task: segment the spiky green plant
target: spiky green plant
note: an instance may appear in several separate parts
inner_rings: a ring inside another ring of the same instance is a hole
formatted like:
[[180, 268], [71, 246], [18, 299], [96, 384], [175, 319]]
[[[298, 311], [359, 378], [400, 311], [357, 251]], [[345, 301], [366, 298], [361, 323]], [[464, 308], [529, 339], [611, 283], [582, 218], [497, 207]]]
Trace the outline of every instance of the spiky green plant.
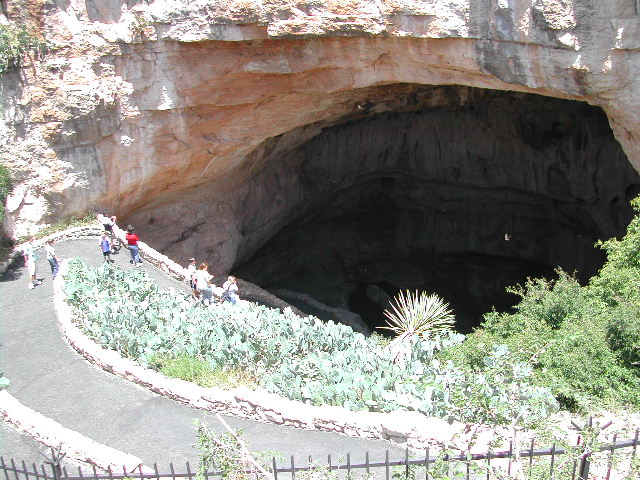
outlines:
[[429, 295], [425, 292], [412, 291], [402, 291], [394, 298], [396, 305], [391, 304], [393, 311], [385, 310], [384, 313], [387, 318], [388, 327], [379, 327], [379, 328], [391, 330], [400, 336], [405, 335], [415, 335], [427, 339], [434, 335], [451, 329], [455, 322], [453, 313], [446, 302], [436, 294]]
[[412, 292], [408, 291], [400, 291], [394, 299], [395, 305], [391, 303], [392, 311], [386, 310], [384, 312], [388, 326], [378, 328], [390, 330], [398, 335], [389, 345], [389, 349], [396, 352], [395, 361], [401, 363], [407, 358], [410, 352], [412, 343], [415, 336], [425, 339], [431, 338], [438, 334], [443, 333], [451, 329], [455, 322], [455, 318], [447, 303], [436, 294], [429, 295], [425, 292]]

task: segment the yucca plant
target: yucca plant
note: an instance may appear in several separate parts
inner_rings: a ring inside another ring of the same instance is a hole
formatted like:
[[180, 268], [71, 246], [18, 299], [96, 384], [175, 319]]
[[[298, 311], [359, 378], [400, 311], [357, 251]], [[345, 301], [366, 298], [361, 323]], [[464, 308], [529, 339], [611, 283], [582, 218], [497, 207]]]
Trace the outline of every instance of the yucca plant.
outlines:
[[395, 361], [402, 364], [410, 354], [413, 341], [416, 336], [420, 338], [427, 339], [451, 329], [455, 322], [453, 313], [446, 302], [436, 294], [429, 295], [425, 292], [412, 292], [408, 291], [400, 291], [394, 299], [395, 305], [391, 303], [392, 311], [386, 310], [384, 312], [388, 326], [378, 328], [390, 330], [399, 335], [388, 345], [389, 349], [395, 352]]

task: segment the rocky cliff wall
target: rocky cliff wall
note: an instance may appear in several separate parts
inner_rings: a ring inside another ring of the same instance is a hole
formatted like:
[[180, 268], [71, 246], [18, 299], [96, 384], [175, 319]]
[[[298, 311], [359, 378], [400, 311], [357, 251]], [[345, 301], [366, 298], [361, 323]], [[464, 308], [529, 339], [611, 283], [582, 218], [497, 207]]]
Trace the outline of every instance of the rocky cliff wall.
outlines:
[[[459, 85], [524, 92], [587, 102], [602, 108], [630, 163], [640, 167], [640, 60], [640, 23], [634, 0], [474, 0], [376, 1], [220, 1], [10, 0], [3, 3], [5, 18], [15, 21], [24, 5], [48, 39], [51, 51], [41, 59], [26, 59], [24, 68], [0, 76], [1, 101], [0, 155], [15, 173], [16, 186], [10, 199], [4, 229], [19, 236], [56, 218], [94, 208], [106, 208], [144, 227], [147, 238], [173, 254], [197, 253], [214, 261], [221, 272], [231, 267], [244, 243], [247, 192], [262, 187], [245, 181], [268, 160], [273, 163], [332, 125], [403, 109], [413, 101], [403, 85]], [[280, 197], [273, 199], [274, 217], [290, 208], [297, 187], [284, 176], [270, 180], [283, 186]]]

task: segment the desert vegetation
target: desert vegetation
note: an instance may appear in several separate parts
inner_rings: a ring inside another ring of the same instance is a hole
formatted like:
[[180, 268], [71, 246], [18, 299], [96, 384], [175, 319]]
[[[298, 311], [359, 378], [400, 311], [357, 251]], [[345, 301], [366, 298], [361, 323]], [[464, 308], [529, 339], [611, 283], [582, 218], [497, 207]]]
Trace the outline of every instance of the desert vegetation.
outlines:
[[[560, 407], [579, 412], [601, 407], [638, 407], [640, 403], [640, 378], [638, 374], [640, 331], [638, 316], [640, 309], [640, 216], [634, 217], [623, 240], [612, 239], [600, 244], [609, 257], [599, 274], [584, 286], [569, 274], [559, 270], [557, 280], [532, 279], [510, 290], [522, 298], [511, 313], [489, 312], [480, 328], [466, 337], [450, 330], [451, 316], [446, 305], [424, 295], [403, 293], [394, 312], [389, 312], [390, 325], [403, 345], [402, 358], [398, 357], [398, 341], [386, 342], [379, 336], [366, 337], [345, 326], [254, 304], [202, 306], [185, 294], [159, 288], [142, 270], [124, 271], [107, 263], [95, 270], [78, 260], [73, 261], [65, 282], [68, 302], [76, 309], [81, 328], [96, 341], [152, 368], [205, 385], [255, 385], [289, 398], [315, 404], [339, 405], [352, 410], [388, 411], [406, 409], [448, 419], [499, 424], [534, 424]], [[640, 214], [640, 199], [632, 203]]]
[[4, 25], [0, 25], [0, 73], [6, 72], [21, 65], [23, 61], [23, 56], [31, 54], [38, 54], [44, 51], [46, 47], [46, 43], [42, 34], [32, 27], [24, 25], [19, 26], [11, 23]]
[[444, 352], [442, 357], [451, 360], [461, 368], [473, 369], [481, 368], [485, 358], [498, 344], [507, 346], [518, 361], [528, 363], [533, 369], [533, 383], [549, 387], [562, 407], [575, 411], [585, 411], [601, 407], [640, 406], [640, 270], [640, 199], [632, 202], [636, 215], [632, 220], [623, 239], [609, 239], [598, 245], [606, 251], [607, 260], [600, 272], [584, 287], [569, 273], [558, 270], [557, 280], [530, 279], [523, 285], [514, 287], [510, 290], [521, 298], [512, 313], [489, 312], [482, 326], [459, 344]]
[[[440, 353], [463, 341], [464, 336], [449, 331], [426, 338], [415, 337], [405, 362], [397, 362], [395, 351], [377, 337], [368, 338], [346, 326], [312, 318], [301, 318], [288, 311], [284, 312], [254, 304], [232, 306], [224, 304], [208, 308], [194, 302], [189, 295], [161, 289], [141, 270], [125, 271], [108, 264], [93, 270], [80, 261], [74, 261], [66, 278], [67, 299], [78, 311], [82, 329], [98, 342], [144, 364], [166, 370], [172, 366], [209, 386], [210, 378], [255, 379], [255, 385], [289, 398], [315, 404], [337, 405], [354, 410], [388, 411], [402, 409], [416, 410], [431, 416], [478, 421], [494, 421], [513, 417], [512, 407], [521, 409], [528, 421], [543, 418], [557, 408], [548, 388], [531, 384], [528, 380], [532, 372], [526, 364], [514, 361], [508, 348], [498, 346], [489, 354], [483, 368], [475, 370], [461, 368], [437, 358]], [[488, 385], [480, 392], [477, 385]]]

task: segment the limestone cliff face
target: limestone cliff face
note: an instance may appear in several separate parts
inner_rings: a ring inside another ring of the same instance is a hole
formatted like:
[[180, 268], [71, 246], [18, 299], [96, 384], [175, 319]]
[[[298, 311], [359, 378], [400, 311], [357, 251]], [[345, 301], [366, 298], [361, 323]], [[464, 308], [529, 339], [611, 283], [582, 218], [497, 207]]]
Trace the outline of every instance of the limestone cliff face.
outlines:
[[[586, 102], [602, 108], [631, 165], [640, 168], [640, 21], [634, 0], [439, 0], [330, 1], [92, 0], [26, 0], [52, 47], [46, 56], [0, 77], [3, 122], [0, 128], [0, 155], [16, 174], [16, 187], [9, 201], [4, 229], [19, 236], [56, 218], [94, 208], [106, 208], [145, 227], [146, 237], [173, 254], [208, 256], [221, 272], [233, 266], [239, 251], [254, 249], [274, 232], [301, 192], [299, 182], [289, 182], [281, 168], [269, 174], [267, 169], [329, 127], [418, 105], [430, 109], [443, 99], [419, 95], [420, 86], [456, 85], [531, 93]], [[282, 184], [281, 195], [269, 198], [269, 223], [249, 228], [244, 217], [262, 184], [253, 181], [261, 171], [272, 184]], [[20, 2], [8, 1], [4, 13], [11, 21]]]

